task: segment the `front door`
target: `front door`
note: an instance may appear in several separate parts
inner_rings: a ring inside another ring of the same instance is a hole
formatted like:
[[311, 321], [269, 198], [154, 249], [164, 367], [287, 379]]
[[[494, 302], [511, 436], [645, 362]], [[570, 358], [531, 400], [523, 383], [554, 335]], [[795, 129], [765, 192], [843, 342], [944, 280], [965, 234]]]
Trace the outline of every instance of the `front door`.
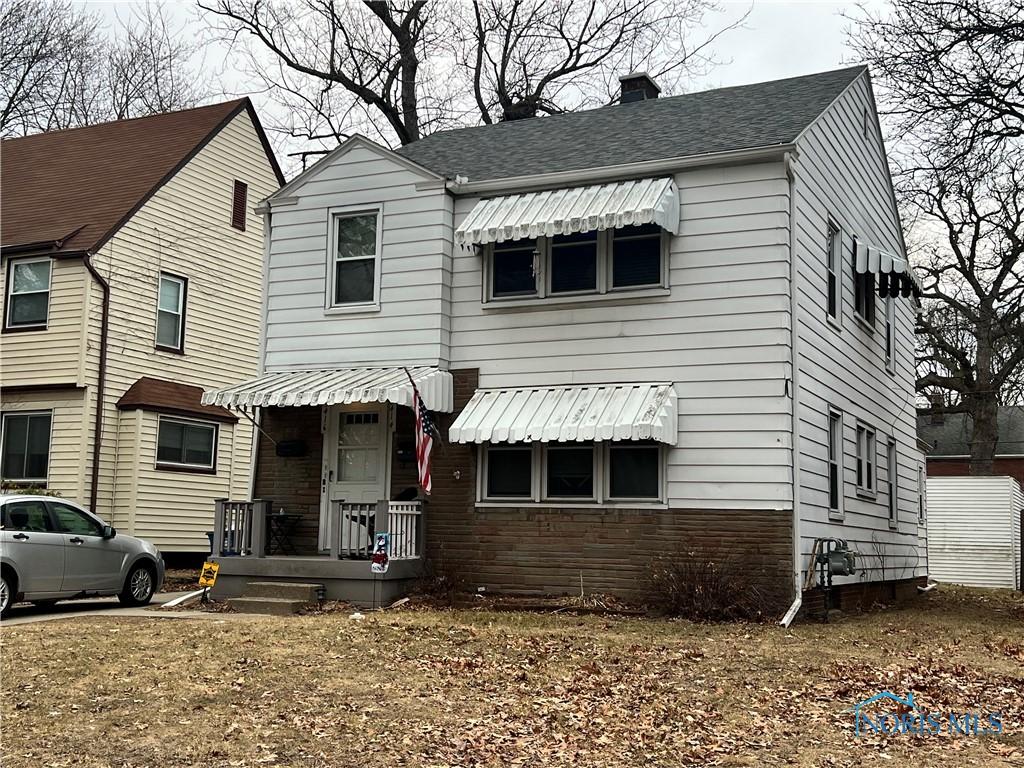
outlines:
[[[338, 503], [361, 503], [372, 504], [387, 498], [390, 437], [388, 405], [371, 405], [353, 404], [328, 408], [324, 450], [324, 497], [322, 501], [320, 525], [320, 549], [329, 549], [331, 517], [328, 511]], [[363, 516], [362, 525], [366, 530], [352, 534], [358, 541], [347, 542], [348, 546], [363, 547], [362, 537], [373, 535], [368, 520]]]

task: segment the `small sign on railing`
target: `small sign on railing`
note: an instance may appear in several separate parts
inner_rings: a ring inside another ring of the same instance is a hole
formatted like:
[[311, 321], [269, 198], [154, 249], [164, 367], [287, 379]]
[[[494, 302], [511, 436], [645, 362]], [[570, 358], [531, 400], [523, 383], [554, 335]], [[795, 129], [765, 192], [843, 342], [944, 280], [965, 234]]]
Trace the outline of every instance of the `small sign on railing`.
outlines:
[[374, 551], [371, 560], [371, 573], [382, 574], [387, 572], [390, 564], [389, 551], [390, 537], [388, 532], [377, 532], [375, 536]]

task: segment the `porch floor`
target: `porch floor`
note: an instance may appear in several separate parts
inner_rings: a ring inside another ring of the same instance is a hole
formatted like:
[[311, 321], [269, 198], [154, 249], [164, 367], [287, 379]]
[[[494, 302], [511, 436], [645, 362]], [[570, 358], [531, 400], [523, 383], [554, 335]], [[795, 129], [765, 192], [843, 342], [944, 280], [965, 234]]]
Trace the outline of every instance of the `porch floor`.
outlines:
[[307, 556], [229, 557], [222, 556], [210, 558], [221, 565], [216, 584], [211, 593], [215, 600], [241, 596], [247, 584], [253, 581], [303, 582], [323, 584], [327, 600], [340, 600], [364, 607], [381, 607], [405, 595], [422, 573], [422, 559], [392, 559], [387, 574], [372, 574], [369, 560], [345, 560], [332, 558], [328, 555]]

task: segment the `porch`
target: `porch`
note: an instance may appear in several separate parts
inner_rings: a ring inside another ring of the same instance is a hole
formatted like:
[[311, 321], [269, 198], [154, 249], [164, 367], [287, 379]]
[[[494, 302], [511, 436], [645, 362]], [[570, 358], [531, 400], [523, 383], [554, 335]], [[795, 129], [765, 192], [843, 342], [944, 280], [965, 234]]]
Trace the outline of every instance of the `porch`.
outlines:
[[[218, 600], [241, 596], [250, 582], [291, 582], [321, 585], [324, 599], [346, 601], [362, 606], [377, 607], [388, 604], [404, 594], [421, 574], [423, 535], [423, 502], [381, 500], [370, 503], [335, 502], [330, 505], [326, 522], [327, 548], [319, 551], [295, 550], [278, 527], [288, 516], [273, 512], [274, 506], [270, 500], [217, 500], [211, 560], [221, 565], [212, 595]], [[375, 537], [380, 533], [387, 533], [388, 567], [386, 573], [374, 573], [371, 568]]]

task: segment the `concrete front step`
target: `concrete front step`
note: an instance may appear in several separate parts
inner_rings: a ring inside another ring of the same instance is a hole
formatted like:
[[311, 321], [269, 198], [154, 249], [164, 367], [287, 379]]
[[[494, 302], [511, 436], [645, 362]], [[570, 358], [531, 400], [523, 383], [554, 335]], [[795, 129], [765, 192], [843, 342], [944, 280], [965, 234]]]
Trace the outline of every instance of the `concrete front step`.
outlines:
[[324, 587], [320, 584], [315, 583], [297, 582], [252, 581], [246, 584], [243, 593], [243, 597], [260, 597], [296, 600], [313, 603], [318, 601], [318, 595]]
[[269, 597], [240, 597], [227, 599], [227, 605], [241, 613], [276, 615], [292, 615], [297, 613], [303, 608], [309, 605], [309, 601]]

